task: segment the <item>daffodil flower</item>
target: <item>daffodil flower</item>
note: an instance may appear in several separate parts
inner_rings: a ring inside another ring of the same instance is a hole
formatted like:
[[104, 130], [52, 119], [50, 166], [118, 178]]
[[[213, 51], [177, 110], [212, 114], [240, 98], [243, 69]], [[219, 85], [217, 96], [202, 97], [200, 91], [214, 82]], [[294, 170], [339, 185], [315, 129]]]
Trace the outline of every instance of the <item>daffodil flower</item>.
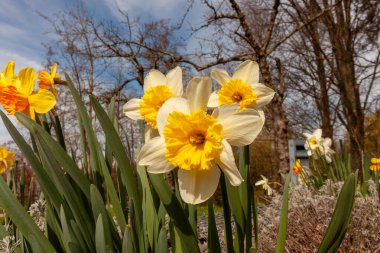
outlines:
[[173, 97], [181, 97], [183, 93], [182, 72], [181, 68], [177, 67], [168, 72], [166, 76], [157, 70], [151, 70], [145, 78], [143, 87], [144, 91], [144, 96], [140, 99], [131, 99], [123, 106], [123, 111], [126, 116], [134, 120], [145, 120], [149, 127], [148, 131], [157, 129], [156, 119], [158, 110], [160, 109], [164, 102]]
[[306, 141], [304, 146], [307, 151], [308, 156], [312, 156], [314, 154], [315, 157], [322, 156], [324, 156], [327, 162], [330, 163], [332, 162], [332, 155], [336, 152], [332, 149], [331, 148], [332, 142], [330, 138], [323, 138], [322, 135], [322, 130], [320, 129], [316, 129], [312, 134], [306, 133], [302, 134], [306, 137]]
[[214, 69], [211, 73], [212, 78], [218, 82], [221, 86], [220, 90], [212, 93], [209, 100], [208, 105], [210, 107], [215, 107], [223, 105], [231, 105], [235, 104], [240, 106], [239, 110], [243, 110], [247, 108], [260, 109], [271, 101], [275, 93], [271, 88], [259, 83], [259, 68], [258, 63], [248, 60], [239, 65], [236, 69], [232, 77], [224, 70], [220, 69]]
[[304, 146], [307, 151], [308, 156], [312, 156], [313, 152], [314, 151], [318, 149], [319, 149], [322, 139], [322, 130], [320, 129], [316, 129], [312, 134], [308, 133], [304, 133], [303, 135], [305, 136], [306, 140], [305, 144]]
[[273, 195], [273, 189], [270, 187], [269, 182], [267, 178], [265, 176], [261, 175], [262, 179], [262, 180], [257, 181], [255, 184], [255, 186], [260, 186], [262, 187], [265, 192], [266, 190], [267, 195], [269, 196]]
[[243, 180], [236, 165], [231, 145], [238, 146], [248, 145], [257, 137], [263, 126], [263, 122], [258, 112], [252, 109], [247, 109], [242, 112], [237, 112], [237, 106], [224, 106], [216, 108], [212, 115], [207, 114], [207, 104], [212, 87], [211, 79], [206, 77], [195, 77], [189, 82], [185, 98], [171, 98], [164, 103], [157, 114], [157, 125], [159, 136], [151, 139], [142, 147], [137, 159], [139, 165], [147, 167], [147, 171], [151, 173], [164, 173], [178, 167], [178, 183], [181, 197], [186, 203], [197, 204], [205, 201], [213, 195], [218, 186], [221, 170], [234, 186], [240, 185]]
[[14, 152], [10, 152], [4, 147], [0, 147], [0, 174], [5, 172], [6, 170], [11, 168], [13, 165], [13, 158], [15, 154]]
[[336, 153], [335, 152], [333, 149], [331, 149], [332, 142], [330, 138], [322, 138], [320, 147], [321, 156], [322, 154], [325, 158], [328, 164], [332, 162], [332, 155]]
[[375, 157], [371, 159], [371, 163], [370, 170], [375, 171], [380, 171], [380, 157], [378, 158]]
[[302, 172], [303, 168], [301, 164], [299, 159], [298, 158], [294, 164], [293, 168], [293, 172], [296, 176], [297, 175], [301, 172]]
[[21, 112], [27, 115], [32, 119], [35, 120], [35, 113], [46, 113], [54, 107], [56, 103], [56, 99], [52, 92], [44, 89], [41, 89], [37, 91], [34, 91], [34, 83], [37, 77], [37, 74], [35, 70], [31, 68], [24, 68], [18, 73], [17, 77], [14, 77], [10, 85], [3, 85], [0, 91], [0, 103], [7, 112], [11, 115], [17, 112]]
[[41, 89], [51, 89], [53, 93], [56, 97], [58, 97], [58, 93], [55, 87], [55, 80], [59, 79], [60, 77], [60, 76], [57, 72], [57, 64], [54, 64], [51, 68], [50, 66], [51, 72], [49, 73], [44, 70], [41, 70], [40, 73], [38, 82], [40, 90]]

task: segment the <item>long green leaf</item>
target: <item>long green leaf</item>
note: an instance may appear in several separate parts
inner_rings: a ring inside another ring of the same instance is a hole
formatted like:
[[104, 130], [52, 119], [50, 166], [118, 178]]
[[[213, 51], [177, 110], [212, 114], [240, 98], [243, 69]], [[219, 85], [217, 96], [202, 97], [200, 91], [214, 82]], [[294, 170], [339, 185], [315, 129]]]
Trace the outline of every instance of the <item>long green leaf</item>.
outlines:
[[153, 174], [149, 174], [151, 182], [166, 210], [174, 224], [174, 228], [180, 239], [182, 244], [182, 248], [184, 252], [193, 253], [200, 252], [199, 250], [197, 237], [196, 237], [187, 217], [182, 208], [182, 207], [174, 193], [170, 190], [169, 186], [161, 175]]
[[221, 251], [218, 233], [216, 224], [214, 211], [213, 206], [213, 202], [211, 198], [208, 202], [208, 252], [211, 253], [220, 253]]
[[288, 220], [288, 204], [289, 186], [291, 177], [290, 173], [289, 173], [286, 178], [286, 179], [284, 187], [282, 205], [280, 219], [280, 224], [277, 238], [276, 249], [276, 253], [283, 253], [285, 249], [286, 237], [287, 226]]
[[57, 252], [40, 230], [21, 204], [20, 204], [15, 196], [7, 186], [3, 179], [4, 178], [0, 178], [0, 207], [5, 210], [7, 214], [17, 226], [17, 229], [21, 231], [22, 235], [27, 239], [31, 246], [34, 252]]
[[331, 220], [321, 244], [318, 250], [318, 253], [335, 252], [339, 247], [344, 238], [346, 232], [349, 224], [350, 218], [355, 196], [356, 178], [355, 174], [351, 173], [345, 182], [342, 188], [337, 201]]
[[46, 172], [45, 172], [43, 167], [33, 150], [28, 144], [12, 123], [4, 113], [0, 109], [0, 115], [9, 133], [22, 152], [25, 157], [28, 161], [29, 164], [33, 169], [35, 173], [41, 189], [44, 193], [47, 200], [52, 202], [54, 207], [59, 210], [60, 206], [63, 201], [61, 195], [57, 190], [52, 180]]

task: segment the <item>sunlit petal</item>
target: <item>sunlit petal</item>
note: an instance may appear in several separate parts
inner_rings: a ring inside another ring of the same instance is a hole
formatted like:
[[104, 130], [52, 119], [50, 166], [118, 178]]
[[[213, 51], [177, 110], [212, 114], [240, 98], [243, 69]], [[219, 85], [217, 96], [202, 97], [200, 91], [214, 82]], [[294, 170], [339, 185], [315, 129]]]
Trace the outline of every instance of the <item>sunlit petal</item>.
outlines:
[[222, 146], [223, 148], [219, 158], [217, 162], [226, 177], [228, 178], [230, 182], [233, 186], [237, 186], [241, 184], [243, 180], [243, 179], [236, 165], [236, 164], [232, 149], [229, 143], [225, 140], [222, 141]]
[[219, 181], [220, 175], [220, 171], [215, 165], [209, 170], [178, 170], [178, 181], [181, 198], [187, 203], [192, 204], [198, 204], [203, 202], [209, 199], [213, 195], [217, 188]]
[[210, 78], [206, 77], [195, 77], [190, 80], [190, 81], [187, 88], [186, 95], [189, 105], [191, 113], [192, 112], [204, 111], [207, 110], [207, 105], [212, 89], [212, 82]]
[[140, 105], [139, 105], [142, 100], [134, 98], [134, 99], [129, 100], [123, 107], [123, 113], [128, 117], [134, 120], [139, 120], [143, 119], [143, 118], [140, 113]]
[[259, 66], [257, 62], [252, 62], [254, 61], [247, 60], [239, 65], [236, 69], [234, 73], [232, 78], [234, 78], [239, 79], [248, 84], [258, 83], [259, 79]]

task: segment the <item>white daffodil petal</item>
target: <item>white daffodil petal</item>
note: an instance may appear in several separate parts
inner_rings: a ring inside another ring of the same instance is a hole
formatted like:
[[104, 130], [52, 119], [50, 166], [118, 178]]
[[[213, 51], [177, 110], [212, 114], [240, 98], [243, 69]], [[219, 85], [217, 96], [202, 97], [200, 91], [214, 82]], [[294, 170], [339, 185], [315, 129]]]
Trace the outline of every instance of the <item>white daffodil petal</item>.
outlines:
[[236, 69], [234, 73], [232, 78], [237, 79], [239, 79], [248, 84], [258, 83], [259, 79], [259, 66], [257, 62], [252, 62], [254, 61], [247, 60], [239, 65]]
[[231, 79], [230, 75], [224, 70], [220, 69], [215, 69], [211, 71], [211, 77], [215, 80], [221, 85], [222, 85], [230, 81]]
[[322, 129], [317, 129], [313, 132], [312, 136], [315, 136], [317, 140], [320, 140], [322, 137]]
[[260, 108], [270, 103], [273, 98], [275, 94], [275, 91], [268, 87], [262, 84], [258, 83], [255, 83], [251, 85], [252, 88], [257, 97], [257, 100], [253, 104], [253, 108]]
[[218, 107], [219, 105], [219, 97], [217, 93], [218, 92], [212, 92], [209, 98], [209, 100], [207, 106], [211, 108]]
[[217, 162], [224, 174], [229, 180], [230, 182], [233, 186], [237, 186], [241, 184], [244, 181], [236, 165], [232, 149], [229, 143], [225, 140], [223, 140], [222, 143], [222, 151], [219, 158]]
[[143, 100], [134, 98], [134, 99], [129, 100], [123, 107], [123, 113], [128, 117], [134, 120], [139, 120], [143, 119], [143, 118], [140, 113], [140, 107], [139, 103]]
[[243, 146], [251, 144], [261, 131], [264, 124], [258, 111], [250, 108], [244, 110], [240, 112], [237, 112], [238, 107], [234, 106], [230, 106], [222, 106], [215, 109], [213, 115], [217, 120], [223, 127], [223, 132], [222, 137], [228, 141], [231, 145], [236, 146]]
[[178, 169], [178, 181], [181, 198], [187, 203], [192, 204], [198, 204], [203, 202], [209, 199], [213, 195], [217, 188], [219, 181], [220, 175], [220, 171], [215, 165], [209, 170], [188, 170]]
[[165, 141], [163, 137], [155, 137], [145, 143], [140, 152], [137, 158], [137, 161], [140, 166], [148, 166], [146, 170], [150, 173], [164, 173], [172, 170], [175, 167], [167, 160], [165, 155], [166, 153]]
[[188, 101], [190, 109], [191, 112], [206, 111], [207, 109], [207, 105], [212, 89], [212, 82], [210, 78], [208, 77], [195, 77], [190, 80], [190, 81], [188, 85], [186, 93], [186, 97]]
[[162, 85], [167, 85], [167, 80], [166, 76], [159, 71], [157, 70], [151, 70], [147, 75], [144, 80], [144, 86], [143, 84], [144, 93], [149, 89], [155, 86]]
[[181, 68], [177, 66], [178, 67], [176, 67], [168, 72], [166, 76], [167, 80], [167, 86], [168, 86], [175, 97], [179, 97], [182, 96], [183, 92], [182, 72]]
[[189, 114], [190, 112], [189, 105], [186, 99], [177, 97], [178, 98], [173, 98], [169, 99], [162, 105], [157, 114], [157, 119], [156, 117], [157, 124], [157, 128], [158, 130], [160, 135], [163, 136], [164, 125], [165, 126], [166, 125], [169, 114], [173, 112], [174, 111], [181, 112], [185, 114]]
[[256, 182], [255, 185], [255, 186], [259, 186], [264, 184], [267, 182], [264, 180], [260, 180]]
[[145, 142], [147, 142], [153, 138], [159, 136], [159, 134], [157, 130], [158, 129], [154, 129], [148, 125], [145, 126], [144, 134]]
[[332, 143], [332, 140], [329, 138], [324, 138], [323, 141], [323, 146], [327, 147], [331, 147]]

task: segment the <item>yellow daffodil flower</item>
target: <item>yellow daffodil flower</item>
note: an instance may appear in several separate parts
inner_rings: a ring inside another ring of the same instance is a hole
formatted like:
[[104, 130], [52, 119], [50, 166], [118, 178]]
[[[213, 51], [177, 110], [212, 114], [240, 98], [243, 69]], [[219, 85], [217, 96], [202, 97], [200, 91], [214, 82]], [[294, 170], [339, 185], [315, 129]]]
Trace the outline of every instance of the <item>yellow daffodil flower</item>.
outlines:
[[55, 87], [55, 80], [59, 79], [60, 77], [60, 76], [57, 72], [57, 64], [55, 64], [49, 69], [51, 69], [50, 73], [46, 72], [45, 70], [41, 70], [40, 73], [38, 82], [40, 90], [41, 89], [51, 89], [53, 93], [56, 97], [58, 97], [58, 93]]
[[186, 203], [197, 204], [208, 200], [214, 193], [218, 185], [221, 170], [234, 186], [240, 185], [243, 180], [236, 165], [231, 145], [242, 146], [250, 144], [260, 132], [263, 126], [263, 122], [257, 110], [247, 109], [241, 112], [237, 112], [237, 106], [222, 106], [215, 109], [212, 115], [207, 114], [207, 104], [212, 88], [212, 82], [210, 78], [204, 77], [195, 77], [189, 82], [185, 98], [170, 98], [163, 104], [157, 114], [157, 128], [160, 136], [150, 139], [142, 148], [137, 159], [139, 165], [147, 167], [147, 171], [151, 173], [164, 173], [178, 167], [178, 183], [181, 197]]
[[10, 152], [4, 147], [0, 147], [0, 174], [5, 172], [6, 170], [10, 169], [13, 165], [13, 158], [15, 154], [14, 152]]
[[270, 187], [269, 182], [267, 178], [265, 176], [261, 175], [262, 179], [262, 180], [257, 181], [255, 184], [255, 186], [261, 186], [268, 196], [274, 195], [273, 194], [273, 189]]
[[303, 168], [301, 164], [299, 159], [298, 158], [294, 164], [293, 168], [293, 172], [296, 176], [297, 175], [302, 172]]
[[248, 60], [239, 65], [236, 69], [232, 77], [224, 70], [220, 69], [214, 69], [211, 73], [212, 78], [218, 82], [221, 86], [220, 90], [212, 93], [209, 100], [208, 105], [210, 107], [215, 107], [223, 105], [230, 105], [235, 104], [240, 106], [239, 110], [243, 110], [247, 108], [260, 109], [271, 101], [275, 93], [271, 88], [259, 83], [259, 68], [258, 63]]
[[375, 171], [380, 171], [380, 156], [379, 158], [375, 158], [375, 157], [371, 159], [371, 163], [370, 170]]
[[159, 110], [164, 102], [173, 97], [181, 97], [183, 93], [182, 72], [181, 67], [176, 67], [168, 72], [166, 76], [157, 70], [151, 70], [145, 78], [143, 87], [144, 93], [143, 97], [140, 99], [131, 99], [123, 106], [123, 111], [126, 116], [134, 120], [145, 120], [149, 127], [145, 129], [148, 133], [145, 136], [155, 136], [155, 134], [150, 134], [157, 131], [151, 131], [157, 129], [156, 119], [158, 110]]
[[35, 70], [31, 68], [24, 68], [18, 73], [17, 77], [14, 77], [12, 83], [9, 85], [3, 85], [0, 91], [0, 103], [7, 112], [11, 115], [17, 112], [21, 112], [27, 115], [32, 119], [35, 120], [35, 113], [46, 113], [54, 107], [56, 103], [56, 99], [52, 92], [44, 89], [41, 89], [37, 91], [34, 91], [34, 83], [37, 77], [37, 74]]

